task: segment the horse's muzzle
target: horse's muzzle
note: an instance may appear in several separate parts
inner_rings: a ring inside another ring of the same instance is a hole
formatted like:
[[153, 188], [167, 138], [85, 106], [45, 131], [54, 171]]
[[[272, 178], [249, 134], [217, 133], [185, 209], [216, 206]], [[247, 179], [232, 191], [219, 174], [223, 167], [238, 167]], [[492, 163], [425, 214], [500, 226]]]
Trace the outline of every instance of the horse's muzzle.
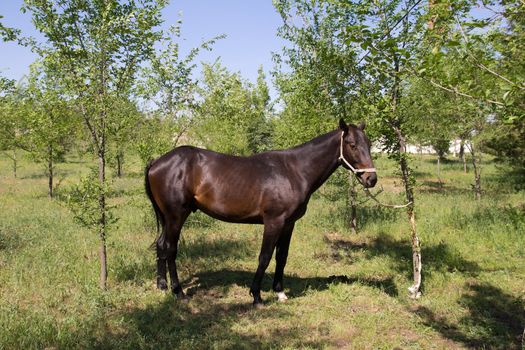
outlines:
[[377, 176], [375, 172], [368, 172], [361, 174], [360, 177], [362, 184], [367, 188], [371, 188], [375, 186], [377, 182]]

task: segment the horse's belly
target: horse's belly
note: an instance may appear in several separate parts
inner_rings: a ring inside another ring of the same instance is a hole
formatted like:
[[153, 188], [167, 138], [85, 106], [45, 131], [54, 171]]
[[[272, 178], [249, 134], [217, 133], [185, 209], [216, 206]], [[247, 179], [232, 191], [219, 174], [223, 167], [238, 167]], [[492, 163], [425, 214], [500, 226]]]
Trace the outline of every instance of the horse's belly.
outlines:
[[207, 191], [206, 193], [196, 194], [194, 198], [197, 208], [209, 215], [215, 218], [223, 221], [239, 223], [262, 223], [262, 217], [258, 203], [258, 199], [247, 194], [243, 194], [241, 190], [234, 193], [218, 193], [211, 191]]

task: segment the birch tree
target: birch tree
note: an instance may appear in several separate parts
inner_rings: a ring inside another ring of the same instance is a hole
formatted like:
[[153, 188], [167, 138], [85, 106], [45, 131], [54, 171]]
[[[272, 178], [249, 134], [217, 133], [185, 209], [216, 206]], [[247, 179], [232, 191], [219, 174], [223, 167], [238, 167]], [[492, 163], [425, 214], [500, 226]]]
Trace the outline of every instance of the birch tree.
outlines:
[[[282, 0], [274, 2], [284, 21], [283, 29], [290, 34], [288, 38], [305, 57], [304, 62], [294, 72], [299, 72], [306, 67], [309, 60], [323, 60], [318, 50], [312, 50], [312, 45], [305, 44], [303, 38], [308, 32], [321, 33], [327, 22], [331, 24], [329, 35], [334, 37], [329, 47], [344, 48], [345, 57], [350, 58], [351, 68], [340, 66], [345, 61], [324, 60], [325, 65], [329, 71], [335, 72], [346, 69], [352, 69], [344, 81], [349, 85], [343, 85], [340, 94], [344, 97], [339, 99], [329, 98], [338, 108], [336, 112], [340, 114], [350, 110], [348, 100], [359, 106], [365, 106], [372, 128], [376, 135], [380, 134], [391, 157], [398, 163], [408, 204], [407, 211], [412, 243], [414, 280], [409, 292], [412, 297], [420, 296], [421, 276], [421, 250], [416, 227], [416, 210], [414, 190], [415, 180], [411, 171], [409, 158], [406, 151], [407, 139], [410, 134], [410, 117], [403, 113], [402, 105], [403, 89], [408, 79], [408, 68], [412, 66], [422, 38], [422, 27], [427, 23], [421, 1], [411, 0], [344, 2], [333, 0], [306, 1], [300, 0]], [[316, 48], [322, 48], [328, 42], [317, 34]], [[325, 93], [321, 85], [315, 92], [322, 97]], [[287, 57], [294, 57], [286, 51]], [[364, 111], [363, 107], [354, 110]]]

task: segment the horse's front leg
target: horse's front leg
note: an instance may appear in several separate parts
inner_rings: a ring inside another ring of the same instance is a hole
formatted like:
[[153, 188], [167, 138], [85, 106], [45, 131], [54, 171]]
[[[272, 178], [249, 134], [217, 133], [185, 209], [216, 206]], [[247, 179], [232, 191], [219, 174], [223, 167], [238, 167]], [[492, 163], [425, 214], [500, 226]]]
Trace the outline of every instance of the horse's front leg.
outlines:
[[269, 219], [264, 221], [264, 231], [262, 244], [259, 256], [259, 263], [250, 289], [250, 293], [254, 299], [253, 304], [257, 307], [261, 306], [263, 301], [262, 300], [260, 292], [261, 288], [261, 284], [265, 271], [269, 264], [277, 241], [282, 231], [284, 224], [284, 220], [278, 219]]
[[273, 290], [277, 293], [278, 301], [283, 302], [288, 299], [284, 292], [283, 281], [284, 270], [287, 260], [291, 238], [294, 226], [294, 222], [290, 224], [285, 226], [277, 242], [276, 249], [276, 265], [274, 278], [273, 285]]

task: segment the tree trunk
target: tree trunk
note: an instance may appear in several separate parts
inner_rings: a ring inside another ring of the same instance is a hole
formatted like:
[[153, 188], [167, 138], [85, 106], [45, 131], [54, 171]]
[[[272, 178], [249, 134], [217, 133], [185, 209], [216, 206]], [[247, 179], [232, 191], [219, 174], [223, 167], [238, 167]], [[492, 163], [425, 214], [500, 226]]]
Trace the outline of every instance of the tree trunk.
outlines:
[[442, 182], [440, 176], [440, 168], [441, 158], [438, 154], [437, 163], [437, 175], [440, 188], [442, 186]]
[[17, 149], [13, 148], [13, 153], [12, 157], [13, 163], [13, 173], [15, 180], [17, 177], [17, 167], [18, 169], [17, 160], [17, 155], [16, 150]]
[[463, 161], [464, 157], [464, 147], [465, 149], [464, 141], [465, 140], [461, 139], [460, 144], [459, 153], [458, 155], [459, 159]]
[[472, 163], [474, 172], [474, 178], [475, 182], [473, 186], [474, 191], [476, 200], [481, 200], [482, 189], [481, 188], [481, 169], [479, 164], [480, 160], [471, 142], [469, 146], [469, 147], [472, 159]]
[[462, 162], [463, 163], [463, 167], [464, 173], [467, 173], [467, 166], [464, 152], [465, 150], [465, 141], [462, 139], [461, 138], [460, 145], [459, 154], [459, 158]]
[[357, 212], [356, 208], [357, 198], [356, 184], [354, 175], [353, 173], [349, 173], [349, 187], [348, 196], [350, 211], [350, 215], [349, 224], [353, 234], [357, 234]]
[[433, 30], [434, 28], [435, 22], [437, 17], [431, 12], [433, 12], [434, 4], [434, 0], [429, 0], [428, 2], [429, 8], [429, 12], [431, 15], [427, 22], [427, 26], [428, 30]]
[[107, 266], [106, 243], [106, 208], [105, 185], [105, 167], [106, 163], [105, 144], [105, 140], [104, 129], [101, 133], [98, 152], [99, 164], [99, 174], [98, 178], [100, 187], [99, 200], [99, 215], [100, 213], [99, 224], [100, 250], [99, 249], [100, 263], [100, 289], [107, 290]]
[[525, 326], [524, 329], [522, 336], [522, 349], [525, 349]]
[[117, 162], [117, 177], [121, 178], [122, 176], [122, 171], [123, 155], [121, 151], [118, 151], [117, 154], [116, 158]]
[[[400, 86], [399, 75], [396, 74], [392, 91], [391, 104], [394, 118], [390, 124], [396, 134], [398, 143], [398, 158], [407, 201], [410, 205], [407, 206], [407, 213], [410, 225], [413, 263], [413, 282], [412, 286], [408, 288], [409, 296], [414, 299], [421, 297], [420, 289], [422, 277], [421, 278], [422, 265], [420, 241], [417, 235], [415, 213], [415, 206], [413, 189], [414, 181], [407, 161], [406, 144], [406, 140], [401, 129], [401, 122], [395, 119], [400, 97]], [[400, 67], [399, 58], [395, 55], [394, 68], [397, 74], [400, 72]]]
[[50, 198], [53, 198], [53, 153], [53, 149], [52, 145], [49, 145], [48, 148], [48, 194]]
[[416, 225], [415, 210], [413, 186], [413, 181], [407, 159], [405, 138], [399, 127], [394, 127], [394, 130], [397, 136], [399, 147], [399, 163], [402, 175], [403, 185], [404, 183], [407, 202], [411, 203], [407, 208], [407, 213], [410, 225], [413, 263], [413, 285], [408, 288], [410, 297], [415, 299], [421, 296], [420, 288], [422, 279], [421, 275], [422, 269], [422, 262], [420, 242], [417, 234]]

